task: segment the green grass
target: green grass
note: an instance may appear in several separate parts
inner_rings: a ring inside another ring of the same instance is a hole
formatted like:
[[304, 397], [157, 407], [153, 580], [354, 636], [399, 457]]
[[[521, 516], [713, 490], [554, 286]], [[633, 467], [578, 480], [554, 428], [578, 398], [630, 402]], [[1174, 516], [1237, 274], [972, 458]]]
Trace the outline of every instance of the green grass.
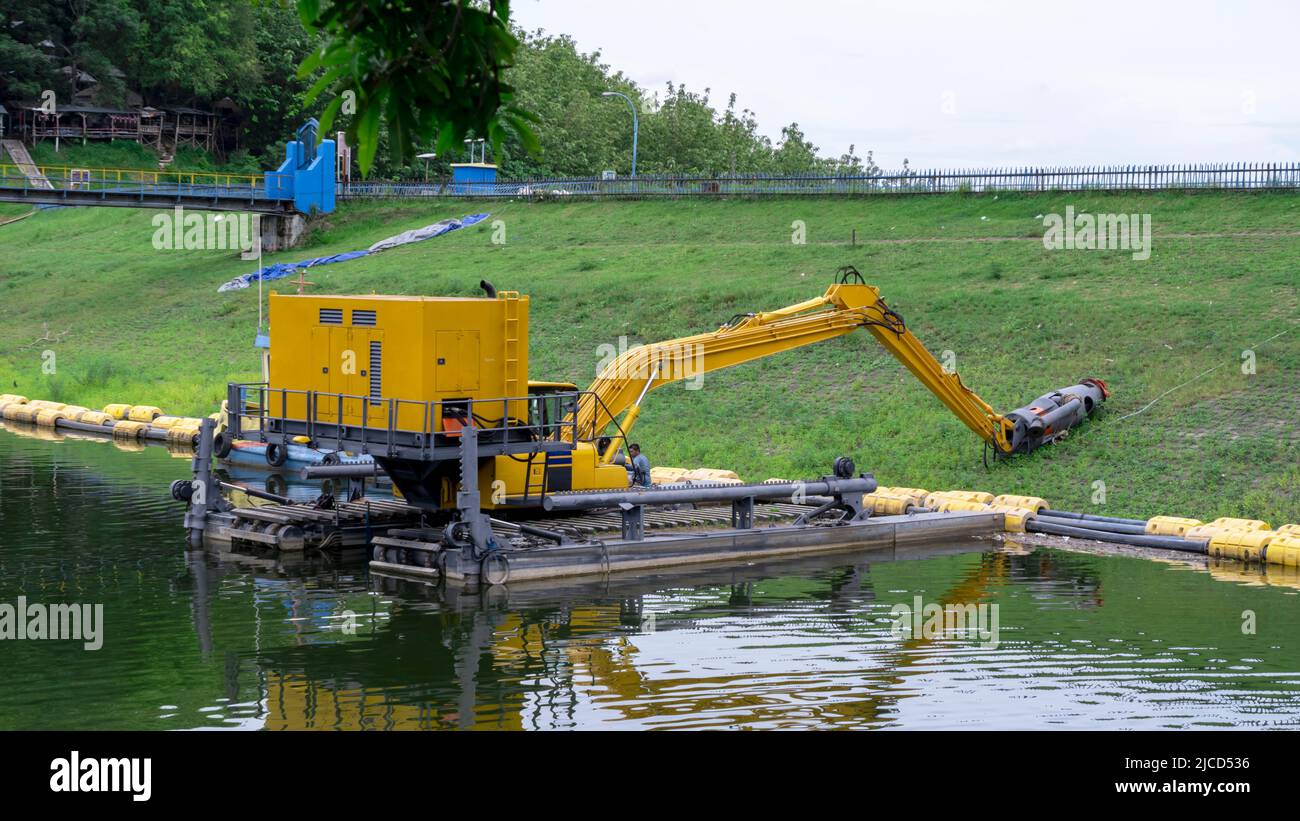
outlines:
[[[604, 343], [653, 341], [715, 328], [735, 313], [780, 307], [822, 293], [837, 266], [854, 263], [934, 353], [952, 350], [965, 382], [1003, 411], [1084, 376], [1104, 377], [1116, 393], [1103, 414], [1060, 444], [985, 470], [978, 441], [864, 332], [706, 377], [698, 392], [672, 385], [651, 394], [635, 434], [655, 464], [736, 468], [747, 479], [820, 475], [840, 453], [851, 455], [885, 484], [1033, 493], [1063, 508], [1122, 515], [1249, 515], [1279, 523], [1300, 521], [1298, 280], [1300, 198], [1291, 195], [1211, 193], [1133, 195], [1075, 194], [611, 203], [381, 203], [347, 206], [313, 226], [311, 246], [274, 256], [278, 262], [361, 248], [388, 234], [482, 209], [505, 222], [507, 244], [494, 246], [491, 221], [446, 237], [311, 272], [319, 292], [474, 294], [481, 278], [532, 295], [532, 377], [590, 383]], [[156, 404], [170, 412], [207, 413], [220, 401], [226, 380], [255, 377], [256, 291], [216, 294], [217, 284], [253, 268], [229, 252], [154, 251], [149, 211], [62, 209], [0, 227], [0, 389], [91, 405], [117, 401]], [[1080, 212], [1151, 213], [1156, 237], [1150, 261], [1134, 261], [1127, 251], [1047, 251], [1041, 245], [1042, 213], [1063, 213], [1068, 204]], [[1155, 397], [1217, 365], [1215, 370], [1128, 419]], [[1242, 350], [1255, 346], [1257, 374], [1241, 373]], [[57, 352], [57, 374], [41, 374], [41, 350]], [[790, 243], [795, 219], [807, 226], [807, 245]], [[64, 341], [33, 344], [45, 324]], [[1092, 503], [1097, 481], [1106, 485], [1105, 505]]]
[[[52, 142], [44, 141], [28, 149], [34, 161], [38, 165], [94, 168], [158, 170], [160, 156], [156, 150], [131, 141], [91, 142], [84, 145], [75, 140], [62, 142], [57, 152]], [[199, 149], [183, 146], [177, 150], [168, 171], [218, 171], [234, 173], [259, 173], [262, 169], [244, 152], [236, 152], [226, 163], [219, 162], [210, 154]], [[4, 162], [12, 161], [6, 155]]]

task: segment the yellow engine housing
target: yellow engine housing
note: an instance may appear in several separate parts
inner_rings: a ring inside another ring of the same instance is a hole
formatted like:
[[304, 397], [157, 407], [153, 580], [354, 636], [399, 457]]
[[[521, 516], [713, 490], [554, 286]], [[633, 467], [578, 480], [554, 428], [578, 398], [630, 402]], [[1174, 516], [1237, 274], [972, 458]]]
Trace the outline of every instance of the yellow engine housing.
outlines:
[[[395, 406], [397, 428], [419, 431], [423, 426], [423, 403], [434, 401], [509, 399], [491, 418], [527, 419], [528, 345], [528, 297], [505, 291], [497, 298], [394, 296], [271, 295], [269, 302], [270, 334], [269, 380], [271, 388], [345, 395], [341, 401], [324, 402], [316, 410], [317, 421], [387, 428], [387, 404], [376, 401], [381, 398], [404, 400]], [[287, 395], [287, 416], [305, 418], [305, 395]], [[443, 419], [435, 419], [434, 430], [443, 431]]]
[[[488, 430], [508, 418], [511, 425], [525, 423], [538, 409], [530, 406], [529, 395], [577, 391], [572, 384], [528, 381], [529, 297], [506, 291], [491, 297], [283, 295], [272, 292], [269, 301], [270, 334], [268, 414], [306, 420], [308, 391], [319, 393], [314, 422], [457, 435], [459, 426], [435, 412], [426, 420], [426, 403], [474, 401], [473, 411], [480, 427]], [[579, 441], [570, 450], [523, 456], [497, 455], [480, 460], [479, 489], [483, 508], [496, 509], [518, 506], [524, 499], [539, 501], [543, 491], [626, 489], [629, 475], [621, 465], [602, 465], [594, 443]], [[455, 505], [456, 479], [446, 472], [420, 480], [427, 496], [446, 509]]]

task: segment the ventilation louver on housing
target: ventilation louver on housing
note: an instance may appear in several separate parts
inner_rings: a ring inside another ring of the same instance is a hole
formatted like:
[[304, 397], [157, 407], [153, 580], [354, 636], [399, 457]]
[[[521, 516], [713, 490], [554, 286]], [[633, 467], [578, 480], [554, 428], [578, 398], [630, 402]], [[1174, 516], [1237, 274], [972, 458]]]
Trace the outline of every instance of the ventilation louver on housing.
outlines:
[[351, 314], [353, 326], [367, 326], [372, 327], [376, 326], [377, 322], [376, 312], [373, 310], [353, 310]]
[[342, 325], [343, 319], [343, 310], [340, 308], [321, 308], [319, 311], [319, 324]]
[[373, 404], [379, 404], [382, 397], [382, 343], [378, 341], [370, 341], [369, 395]]

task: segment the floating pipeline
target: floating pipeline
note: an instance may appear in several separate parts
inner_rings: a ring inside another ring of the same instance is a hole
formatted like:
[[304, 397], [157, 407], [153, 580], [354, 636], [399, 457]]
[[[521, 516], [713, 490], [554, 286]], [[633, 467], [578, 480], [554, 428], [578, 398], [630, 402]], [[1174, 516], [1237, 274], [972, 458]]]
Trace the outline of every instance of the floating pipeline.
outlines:
[[[13, 432], [58, 440], [57, 434], [76, 432], [80, 437], [113, 442], [119, 449], [138, 451], [149, 445], [166, 445], [174, 456], [191, 455], [199, 437], [200, 418], [167, 415], [158, 406], [111, 403], [98, 410], [47, 400], [32, 400], [17, 394], [0, 394], [0, 419], [23, 426], [30, 426], [31, 430], [13, 427]], [[357, 464], [371, 467], [372, 475], [377, 474], [369, 457], [353, 457], [321, 452], [307, 446], [309, 439], [297, 436], [288, 447], [289, 464], [295, 470], [306, 464], [333, 464], [332, 459], [344, 465]], [[273, 467], [277, 466], [265, 458], [266, 444], [252, 442], [230, 443], [235, 449], [221, 451], [223, 411], [208, 416], [218, 423], [217, 457], [237, 462], [261, 464], [265, 460]], [[257, 452], [256, 459], [237, 459], [238, 454]], [[38, 431], [46, 431], [50, 435], [42, 436]]]
[[[1041, 497], [964, 490], [930, 491], [918, 488], [881, 486], [863, 496], [863, 506], [878, 516], [941, 512], [994, 512], [1003, 514], [1003, 531], [1010, 533], [1037, 533], [1202, 554], [1212, 558], [1300, 569], [1300, 524], [1286, 524], [1274, 530], [1263, 520], [1224, 517], [1207, 522], [1192, 518], [1164, 515], [1138, 519], [1056, 510]], [[111, 438], [120, 448], [141, 449], [147, 443], [165, 444], [175, 455], [190, 453], [197, 444], [202, 418], [169, 416], [156, 406], [113, 403], [99, 411], [49, 400], [32, 400], [17, 394], [0, 394], [0, 419], [33, 427], [42, 438], [58, 438], [61, 433], [76, 433]], [[368, 466], [340, 465], [322, 468], [346, 474]], [[734, 475], [713, 471], [709, 478], [728, 485]], [[208, 418], [220, 422], [219, 411]]]
[[[0, 394], [0, 419], [52, 433], [73, 432], [111, 440], [120, 447], [131, 450], [141, 449], [145, 444], [165, 444], [176, 455], [182, 455], [196, 447], [202, 418], [167, 416], [156, 406], [112, 403], [99, 410], [47, 400], [31, 400], [18, 394]], [[213, 414], [210, 418], [218, 420], [220, 414]]]
[[1225, 517], [1207, 523], [1196, 519], [1164, 515], [1143, 520], [1055, 510], [1043, 498], [959, 490], [929, 492], [923, 489], [882, 486], [865, 496], [863, 504], [875, 515], [896, 515], [927, 512], [990, 511], [1004, 513], [1004, 531], [1011, 533], [1030, 532], [1207, 555], [1211, 558], [1300, 569], [1300, 524], [1287, 524], [1273, 530], [1266, 521]]
[[1170, 536], [1154, 536], [1120, 533], [1109, 530], [1096, 530], [1060, 524], [1052, 521], [1050, 517], [1028, 521], [1025, 526], [1025, 532], [1089, 539], [1134, 546], [1202, 553], [1206, 552], [1204, 543]]

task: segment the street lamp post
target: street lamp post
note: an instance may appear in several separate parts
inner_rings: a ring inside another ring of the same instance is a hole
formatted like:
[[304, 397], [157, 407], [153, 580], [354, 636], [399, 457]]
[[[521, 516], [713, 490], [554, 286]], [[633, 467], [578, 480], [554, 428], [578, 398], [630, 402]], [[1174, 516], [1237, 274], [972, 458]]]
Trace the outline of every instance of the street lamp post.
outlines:
[[638, 134], [638, 119], [635, 105], [629, 96], [619, 92], [603, 92], [601, 96], [606, 97], [621, 97], [627, 102], [632, 112], [633, 120], [633, 137], [632, 160], [631, 174], [632, 178], [636, 177], [637, 146]]
[[430, 152], [418, 154], [416, 158], [425, 161], [426, 171], [425, 178], [425, 182], [428, 182], [429, 178], [429, 161], [437, 157], [436, 152]]

